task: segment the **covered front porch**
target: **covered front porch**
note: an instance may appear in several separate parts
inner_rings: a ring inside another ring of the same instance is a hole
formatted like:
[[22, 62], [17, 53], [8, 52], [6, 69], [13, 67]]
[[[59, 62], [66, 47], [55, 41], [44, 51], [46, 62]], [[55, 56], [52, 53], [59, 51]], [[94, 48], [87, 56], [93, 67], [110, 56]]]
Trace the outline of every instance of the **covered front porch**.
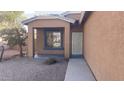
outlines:
[[70, 56], [70, 23], [65, 21], [56, 19], [57, 20], [49, 20], [45, 19], [43, 20], [37, 20], [32, 22], [28, 24], [28, 56], [30, 57], [34, 57], [36, 55], [41, 55], [39, 56], [44, 55], [42, 56], [47, 55], [53, 55], [62, 56], [66, 58], [69, 58]]
[[56, 56], [60, 57], [58, 56], [64, 57], [64, 28], [58, 27], [57, 28], [53, 27], [54, 28], [35, 28], [33, 33], [34, 35], [33, 34], [34, 38], [33, 36], [34, 41], [33, 39], [34, 45], [33, 43], [34, 47], [34, 56], [40, 56], [38, 57], [42, 56], [46, 56], [50, 55], [48, 56], [54, 56], [52, 57]]
[[53, 16], [49, 15], [51, 16], [40, 16], [28, 19], [22, 23], [28, 26], [28, 55], [29, 57], [42, 56], [48, 55], [51, 56], [60, 56], [65, 58], [76, 57], [82, 57], [83, 53], [83, 37], [82, 28], [76, 20], [71, 18], [67, 18], [63, 16]]

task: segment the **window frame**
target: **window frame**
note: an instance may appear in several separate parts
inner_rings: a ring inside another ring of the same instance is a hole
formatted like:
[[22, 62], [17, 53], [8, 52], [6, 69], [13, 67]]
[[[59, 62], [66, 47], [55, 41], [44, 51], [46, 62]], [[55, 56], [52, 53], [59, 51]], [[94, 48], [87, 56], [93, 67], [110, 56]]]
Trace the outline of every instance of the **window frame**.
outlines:
[[[44, 49], [47, 50], [64, 50], [64, 41], [63, 43], [64, 35], [64, 28], [44, 28]], [[60, 32], [61, 36], [61, 47], [57, 48], [51, 48], [47, 46], [47, 33], [49, 32]]]

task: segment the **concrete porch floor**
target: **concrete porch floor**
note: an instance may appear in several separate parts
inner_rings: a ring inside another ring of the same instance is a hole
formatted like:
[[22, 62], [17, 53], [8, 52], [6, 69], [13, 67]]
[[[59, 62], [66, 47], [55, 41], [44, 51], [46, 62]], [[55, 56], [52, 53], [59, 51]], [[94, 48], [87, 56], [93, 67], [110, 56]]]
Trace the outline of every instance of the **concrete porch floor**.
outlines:
[[95, 81], [95, 79], [90, 69], [84, 60], [85, 59], [79, 58], [75, 59], [77, 58], [72, 58], [71, 60], [70, 58], [68, 65], [65, 77], [65, 81]]

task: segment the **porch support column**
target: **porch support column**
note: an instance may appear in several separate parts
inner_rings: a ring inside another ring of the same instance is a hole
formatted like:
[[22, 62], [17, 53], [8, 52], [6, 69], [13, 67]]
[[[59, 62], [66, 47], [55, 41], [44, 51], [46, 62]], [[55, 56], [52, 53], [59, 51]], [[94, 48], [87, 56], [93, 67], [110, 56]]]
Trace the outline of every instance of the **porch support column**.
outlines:
[[33, 57], [33, 28], [30, 26], [28, 26], [28, 57]]
[[65, 58], [69, 58], [70, 56], [70, 24], [66, 26], [65, 29], [65, 35], [64, 33], [65, 37], [64, 42], [65, 40], [64, 47], [64, 54]]

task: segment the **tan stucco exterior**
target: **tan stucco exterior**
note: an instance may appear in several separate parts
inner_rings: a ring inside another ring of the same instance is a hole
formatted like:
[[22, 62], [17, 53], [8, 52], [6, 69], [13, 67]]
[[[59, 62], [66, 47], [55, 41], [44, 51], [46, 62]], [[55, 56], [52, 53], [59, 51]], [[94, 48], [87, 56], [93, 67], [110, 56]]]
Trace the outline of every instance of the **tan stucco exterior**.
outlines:
[[124, 80], [124, 12], [92, 12], [92, 13], [85, 24], [84, 27], [83, 32], [84, 30], [84, 56], [86, 60], [91, 68], [97, 80]]
[[[64, 51], [60, 50], [42, 50], [42, 48], [41, 49], [40, 51], [40, 47], [43, 47], [42, 45], [43, 41], [41, 44], [37, 45], [37, 46], [36, 50], [40, 52], [41, 54], [41, 52], [47, 54], [53, 54], [51, 53], [56, 54], [64, 54], [65, 58], [69, 58], [70, 56], [70, 23], [67, 22], [62, 20], [56, 19], [44, 19], [40, 20], [41, 19], [34, 21], [28, 24], [28, 56], [31, 57], [33, 56], [33, 28], [41, 28], [52, 27], [56, 27], [54, 28], [59, 27], [63, 27], [64, 29]], [[42, 38], [44, 37], [40, 37], [39, 39]], [[39, 42], [41, 42], [40, 40]]]

